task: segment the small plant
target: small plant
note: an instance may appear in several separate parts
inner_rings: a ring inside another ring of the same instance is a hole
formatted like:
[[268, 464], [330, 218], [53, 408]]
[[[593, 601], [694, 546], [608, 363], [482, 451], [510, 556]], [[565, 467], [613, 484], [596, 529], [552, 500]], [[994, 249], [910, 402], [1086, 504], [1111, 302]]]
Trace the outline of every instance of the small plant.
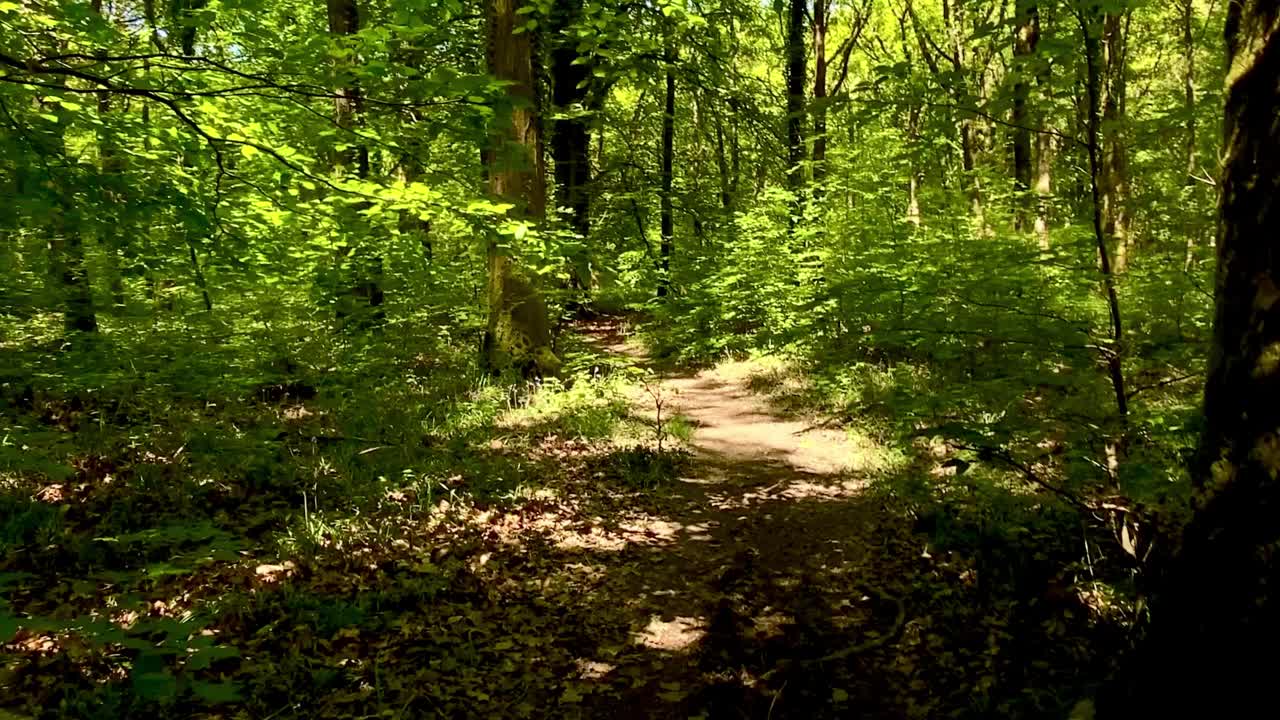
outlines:
[[608, 458], [609, 462], [608, 473], [614, 475], [622, 485], [638, 490], [652, 490], [677, 477], [687, 460], [687, 452], [676, 450], [657, 450], [653, 448], [640, 445], [622, 449]]
[[642, 387], [652, 400], [655, 411], [653, 426], [655, 449], [658, 454], [662, 454], [665, 450], [666, 441], [670, 437], [682, 438], [678, 434], [683, 433], [687, 435], [687, 423], [677, 415], [672, 414], [668, 416], [664, 413], [669, 410], [676, 392], [665, 387], [658, 381], [652, 378], [645, 378], [642, 382]]

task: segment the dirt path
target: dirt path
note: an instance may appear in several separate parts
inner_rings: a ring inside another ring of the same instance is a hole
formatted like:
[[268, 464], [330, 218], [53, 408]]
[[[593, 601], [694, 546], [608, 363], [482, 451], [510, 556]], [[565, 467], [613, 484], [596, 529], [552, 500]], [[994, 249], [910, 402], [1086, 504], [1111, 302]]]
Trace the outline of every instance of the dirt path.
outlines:
[[[859, 471], [858, 450], [845, 433], [782, 416], [762, 396], [750, 392], [745, 374], [723, 367], [690, 375], [667, 375], [654, 390], [695, 428], [690, 442], [694, 458], [676, 481], [663, 487], [658, 512], [626, 525], [627, 530], [662, 541], [627, 548], [623, 554], [632, 572], [611, 574], [604, 596], [625, 599], [625, 613], [632, 620], [632, 651], [592, 666], [598, 671], [636, 679], [621, 703], [601, 699], [612, 717], [840, 717], [856, 704], [862, 717], [876, 717], [875, 689], [846, 673], [857, 664], [846, 659], [833, 675], [828, 668], [819, 672], [813, 661], [900, 631], [902, 608], [888, 588], [871, 587], [886, 545], [897, 541], [885, 535], [885, 512], [868, 496], [866, 478]], [[644, 363], [642, 352], [607, 327], [590, 334], [591, 345]], [[651, 396], [636, 397], [636, 414], [654, 415]]]

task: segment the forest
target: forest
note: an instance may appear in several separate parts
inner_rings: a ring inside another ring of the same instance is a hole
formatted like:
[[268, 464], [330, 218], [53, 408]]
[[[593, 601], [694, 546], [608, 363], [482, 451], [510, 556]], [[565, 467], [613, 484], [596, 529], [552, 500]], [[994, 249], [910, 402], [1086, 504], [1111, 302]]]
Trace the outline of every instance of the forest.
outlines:
[[1280, 0], [146, 0], [0, 0], [0, 720], [47, 718], [887, 718], [1266, 717], [1280, 663]]

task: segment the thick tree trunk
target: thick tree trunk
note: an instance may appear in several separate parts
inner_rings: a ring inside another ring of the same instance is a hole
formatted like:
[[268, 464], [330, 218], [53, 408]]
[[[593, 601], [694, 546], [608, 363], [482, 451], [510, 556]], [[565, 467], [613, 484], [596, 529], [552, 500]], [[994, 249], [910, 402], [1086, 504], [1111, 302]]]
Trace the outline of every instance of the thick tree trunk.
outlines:
[[670, 262], [674, 237], [673, 186], [674, 122], [675, 117], [676, 83], [674, 68], [675, 52], [672, 39], [668, 36], [665, 55], [666, 66], [665, 79], [665, 95], [661, 134], [661, 149], [660, 226], [659, 272], [657, 295], [661, 297], [668, 295], [671, 282], [670, 273]]
[[[531, 32], [516, 32], [517, 24], [524, 25], [523, 0], [490, 0], [487, 10], [487, 60], [490, 74], [507, 84], [507, 94], [514, 99], [507, 116], [495, 121], [495, 132], [484, 155], [490, 194], [515, 206], [509, 218], [536, 223], [544, 219], [546, 199], [545, 170], [542, 160], [541, 126], [536, 92]], [[497, 234], [492, 232], [487, 243], [489, 315], [484, 344], [484, 364], [494, 372], [514, 366], [551, 375], [559, 372], [561, 364], [553, 352], [547, 308], [539, 292], [499, 246]]]
[[1031, 68], [1039, 37], [1039, 13], [1035, 0], [1017, 0], [1014, 48], [1016, 78], [1013, 88], [1013, 103], [1010, 121], [1013, 126], [1013, 175], [1015, 190], [1017, 194], [1014, 221], [1016, 230], [1026, 230], [1031, 213], [1032, 159], [1032, 139], [1031, 114], [1028, 108]]
[[[580, 114], [592, 108], [587, 108], [592, 65], [583, 62], [577, 50], [577, 38], [568, 32], [580, 19], [582, 12], [582, 0], [554, 0], [550, 20], [552, 93], [555, 112], [561, 115], [553, 121], [551, 148], [554, 167], [557, 206], [569, 210], [569, 227], [583, 240], [588, 239], [590, 228], [591, 173], [589, 154], [591, 141], [589, 117]], [[574, 257], [571, 282], [580, 289], [588, 289], [591, 285], [590, 257]]]
[[806, 51], [804, 37], [805, 32], [806, 0], [790, 0], [788, 7], [786, 54], [786, 109], [787, 113], [786, 136], [788, 156], [786, 169], [789, 188], [792, 192], [798, 207], [801, 202], [805, 176], [803, 165], [806, 153], [803, 129], [806, 88]]
[[1280, 3], [1275, 0], [1239, 0], [1228, 5], [1226, 30], [1228, 61], [1213, 340], [1204, 400], [1205, 423], [1193, 471], [1196, 488], [1194, 513], [1164, 573], [1158, 577], [1150, 608], [1151, 626], [1131, 665], [1115, 708], [1102, 705], [1108, 715], [1138, 717], [1256, 717], [1275, 706], [1276, 648], [1280, 640], [1280, 569], [1276, 549], [1280, 541], [1280, 311], [1280, 152]]

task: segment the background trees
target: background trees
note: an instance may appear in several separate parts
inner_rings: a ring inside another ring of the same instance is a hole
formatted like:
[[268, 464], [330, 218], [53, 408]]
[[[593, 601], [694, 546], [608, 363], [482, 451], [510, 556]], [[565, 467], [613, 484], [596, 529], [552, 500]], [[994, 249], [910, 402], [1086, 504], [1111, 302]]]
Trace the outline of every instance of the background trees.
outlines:
[[[1241, 557], [1269, 536], [1260, 509], [1270, 508], [1270, 248], [1256, 239], [1275, 235], [1268, 195], [1274, 128], [1274, 3], [1189, 0], [1167, 5], [1087, 0], [847, 0], [598, 2], [594, 0], [395, 1], [105, 0], [60, 3], [0, 0], [0, 344], [2, 397], [34, 414], [35, 396], [112, 399], [98, 426], [181, 426], [170, 414], [247, 395], [325, 392], [362, 423], [365, 393], [400, 420], [383, 447], [434, 448], [421, 428], [462, 421], [454, 402], [502, 375], [556, 375], [574, 313], [628, 312], [656, 359], [696, 365], [755, 353], [785, 357], [806, 383], [787, 406], [872, 428], [920, 465], [885, 490], [939, 544], [962, 548], [1002, 568], [1027, 536], [1038, 538], [1032, 595], [1062, 580], [1112, 598], [1128, 621], [1167, 612], [1150, 641], [1159, 657], [1181, 657], [1164, 628], [1198, 618], [1196, 607], [1254, 622], [1232, 602], [1264, 594], [1250, 584], [1271, 566]], [[447, 396], [429, 417], [406, 410], [404, 378]], [[65, 456], [0, 456], [0, 462], [44, 478]], [[45, 432], [66, 414], [8, 417], [5, 433]], [[1216, 606], [1193, 588], [1207, 572], [1234, 591]], [[1167, 571], [1165, 546], [1192, 508], [1195, 518]], [[1220, 655], [1208, 623], [1194, 635], [1206, 655]], [[1002, 619], [1031, 624], [1028, 600]], [[129, 415], [136, 395], [149, 397], [147, 413]], [[1197, 385], [1209, 378], [1204, 417]]]

